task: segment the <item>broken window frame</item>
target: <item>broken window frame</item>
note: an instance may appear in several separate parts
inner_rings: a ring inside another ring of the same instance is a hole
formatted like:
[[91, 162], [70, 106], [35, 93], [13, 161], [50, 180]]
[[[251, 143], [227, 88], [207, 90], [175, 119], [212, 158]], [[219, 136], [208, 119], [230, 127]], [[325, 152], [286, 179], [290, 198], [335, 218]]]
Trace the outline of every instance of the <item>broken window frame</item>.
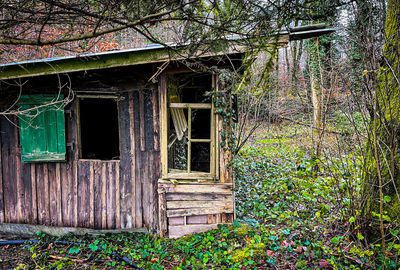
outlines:
[[[168, 94], [165, 74], [162, 74], [160, 81], [160, 102], [161, 110], [160, 114], [161, 136], [161, 152], [162, 174], [162, 179], [174, 179], [181, 180], [185, 179], [190, 180], [207, 180], [214, 181], [218, 180], [219, 175], [218, 160], [219, 162], [218, 155], [219, 157], [217, 139], [217, 115], [216, 115], [213, 103], [184, 103], [178, 102], [168, 103]], [[170, 114], [170, 108], [179, 108], [188, 110], [187, 128], [188, 134], [188, 146], [187, 150], [188, 155], [187, 159], [188, 165], [187, 172], [170, 172], [170, 168], [168, 166], [168, 121]], [[203, 142], [210, 143], [210, 172], [191, 172], [190, 169], [191, 155], [190, 157], [191, 148], [190, 144], [193, 142]], [[210, 139], [195, 139], [191, 138], [191, 109], [210, 109], [211, 116], [210, 127]], [[212, 75], [213, 87], [215, 89], [214, 85], [216, 80], [215, 75]]]

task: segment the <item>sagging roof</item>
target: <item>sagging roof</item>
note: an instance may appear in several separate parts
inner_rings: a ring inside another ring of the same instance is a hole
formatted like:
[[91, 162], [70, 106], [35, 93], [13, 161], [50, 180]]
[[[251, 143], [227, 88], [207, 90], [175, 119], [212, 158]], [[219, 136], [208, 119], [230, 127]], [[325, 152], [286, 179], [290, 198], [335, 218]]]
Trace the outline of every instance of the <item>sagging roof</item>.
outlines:
[[[0, 79], [4, 80], [62, 73], [126, 66], [163, 62], [170, 60], [180, 60], [187, 57], [184, 49], [188, 44], [179, 45], [170, 43], [166, 46], [158, 44], [153, 44], [141, 48], [125, 49], [95, 53], [79, 54], [81, 55], [59, 57], [25, 61], [4, 64], [0, 64]], [[312, 25], [296, 27], [279, 33], [279, 42], [286, 44], [291, 40], [295, 40], [321, 36], [336, 31], [332, 28], [327, 28], [325, 24]], [[214, 52], [207, 52], [195, 57], [206, 57], [230, 54], [241, 53], [245, 52], [247, 48], [233, 43], [226, 51]], [[242, 38], [236, 36], [228, 39], [233, 42]]]

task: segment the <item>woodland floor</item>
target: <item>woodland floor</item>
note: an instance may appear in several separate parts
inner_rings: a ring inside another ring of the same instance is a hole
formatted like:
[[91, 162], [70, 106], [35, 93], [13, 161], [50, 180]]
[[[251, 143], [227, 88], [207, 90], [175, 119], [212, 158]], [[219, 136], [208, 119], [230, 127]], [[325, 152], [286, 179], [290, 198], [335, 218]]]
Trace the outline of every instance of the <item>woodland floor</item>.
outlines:
[[[241, 151], [235, 160], [237, 219], [231, 226], [222, 226], [217, 230], [185, 237], [178, 240], [164, 239], [155, 236], [143, 234], [112, 234], [95, 238], [89, 236], [81, 238], [71, 236], [57, 239], [41, 234], [37, 236], [38, 243], [19, 246], [8, 246], [0, 247], [0, 268], [35, 269], [127, 269], [133, 268], [116, 256], [124, 256], [144, 269], [381, 269], [383, 262], [383, 256], [380, 251], [379, 242], [369, 242], [374, 233], [361, 230], [356, 204], [359, 197], [361, 158], [355, 153], [345, 149], [349, 137], [338, 138], [337, 134], [326, 136], [323, 154], [319, 159], [312, 158], [312, 136], [308, 129], [290, 126], [269, 126], [260, 129]], [[387, 243], [385, 269], [399, 269], [400, 247], [397, 239], [398, 231], [394, 229], [399, 224], [390, 224], [386, 227], [392, 234], [394, 240]], [[66, 246], [52, 245], [53, 240], [62, 240], [82, 243], [78, 246], [73, 244]], [[340, 146], [343, 151], [338, 155], [332, 150]]]

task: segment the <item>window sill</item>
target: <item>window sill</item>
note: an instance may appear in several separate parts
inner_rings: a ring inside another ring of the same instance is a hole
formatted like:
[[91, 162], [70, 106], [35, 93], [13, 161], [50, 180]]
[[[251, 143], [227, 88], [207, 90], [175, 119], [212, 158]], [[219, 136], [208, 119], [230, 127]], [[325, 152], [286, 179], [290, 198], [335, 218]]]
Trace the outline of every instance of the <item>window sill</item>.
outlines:
[[95, 161], [98, 162], [120, 162], [119, 158], [118, 160], [110, 160], [94, 159], [78, 159], [78, 161], [83, 162]]
[[215, 184], [220, 185], [232, 185], [232, 183], [222, 183], [218, 181], [220, 180], [206, 179], [183, 179], [165, 178], [160, 178], [162, 179], [158, 179], [158, 183], [161, 184], [184, 184], [203, 185]]

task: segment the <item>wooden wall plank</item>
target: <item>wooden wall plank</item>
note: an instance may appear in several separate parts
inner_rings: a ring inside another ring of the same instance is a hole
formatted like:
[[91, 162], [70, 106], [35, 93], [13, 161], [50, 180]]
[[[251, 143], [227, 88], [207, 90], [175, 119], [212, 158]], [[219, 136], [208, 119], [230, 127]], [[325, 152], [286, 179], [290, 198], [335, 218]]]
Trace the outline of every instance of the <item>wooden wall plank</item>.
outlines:
[[[140, 228], [138, 227], [143, 227], [143, 185], [143, 181], [142, 177], [143, 173], [143, 166], [146, 165], [142, 163], [142, 154], [140, 146], [141, 142], [140, 135], [140, 115], [137, 108], [134, 115], [134, 131], [135, 155], [135, 171], [132, 171], [133, 177], [135, 177], [135, 214], [136, 212], [135, 221], [135, 227]], [[139, 96], [139, 91], [135, 91], [133, 94], [133, 107], [138, 108], [140, 107]]]
[[[168, 218], [168, 225], [171, 226], [180, 225], [184, 225], [185, 223], [185, 217], [170, 217], [172, 218]], [[165, 230], [166, 233], [167, 229], [167, 227]]]
[[90, 207], [89, 209], [90, 202], [89, 185], [90, 165], [90, 161], [79, 161], [78, 166], [78, 187], [79, 193], [77, 194], [78, 200], [78, 227], [89, 227], [90, 223], [89, 219], [90, 213]]
[[141, 151], [145, 151], [145, 126], [144, 105], [144, 101], [143, 92], [141, 91], [139, 91], [139, 107], [140, 125], [140, 147]]
[[129, 92], [129, 102], [128, 106], [129, 114], [129, 121], [130, 125], [129, 127], [130, 149], [130, 159], [131, 165], [130, 169], [131, 173], [131, 209], [132, 223], [132, 227], [136, 227], [140, 224], [137, 224], [136, 217], [137, 216], [136, 211], [136, 178], [137, 180], [136, 173], [136, 153], [135, 132], [135, 126], [134, 107], [133, 92]]
[[159, 121], [159, 108], [158, 95], [158, 91], [157, 87], [154, 87], [152, 90], [152, 99], [153, 119], [153, 123], [154, 137], [153, 135], [154, 143], [154, 149], [155, 151], [159, 151], [160, 143], [160, 139], [159, 126], [160, 128]]
[[106, 229], [107, 227], [107, 200], [106, 196], [107, 190], [107, 180], [108, 182], [107, 175], [107, 166], [106, 162], [101, 162], [101, 180], [102, 190], [101, 195], [102, 205], [101, 203], [102, 209], [102, 217], [101, 222], [102, 220], [101, 226], [102, 229]]
[[120, 169], [119, 163], [120, 162], [116, 163], [115, 174], [115, 190], [116, 208], [115, 206], [116, 215], [115, 219], [116, 227], [117, 229], [121, 228], [120, 209], [120, 177], [119, 173]]
[[75, 160], [73, 161], [72, 172], [73, 189], [72, 191], [73, 197], [72, 195], [73, 214], [72, 214], [74, 218], [73, 223], [75, 227], [78, 227], [79, 214], [78, 205], [78, 190], [79, 186], [78, 182], [78, 167], [79, 161]]
[[167, 130], [167, 98], [166, 79], [166, 75], [161, 73], [160, 77], [159, 92], [160, 99], [159, 97], [160, 103], [159, 109], [160, 113], [160, 128], [161, 142], [160, 146], [161, 150], [161, 159], [162, 173], [162, 177], [167, 177], [168, 171], [167, 148], [168, 141], [167, 135], [168, 131]]
[[78, 130], [79, 118], [80, 117], [79, 112], [78, 100], [76, 99], [68, 105], [71, 112], [70, 115], [70, 125], [67, 125], [68, 129], [68, 135], [67, 140], [74, 146], [69, 149], [69, 153], [70, 157], [69, 161], [68, 161], [70, 165], [68, 167], [71, 173], [72, 193], [71, 201], [72, 205], [73, 226], [78, 227], [78, 215], [79, 217], [78, 208], [78, 164], [80, 155], [79, 150], [80, 145], [79, 144], [80, 139], [78, 134]]
[[163, 189], [159, 189], [158, 194], [159, 212], [158, 210], [159, 220], [159, 229], [161, 237], [164, 237], [167, 231], [167, 219], [166, 212], [167, 208], [166, 203], [166, 197], [165, 190]]
[[[13, 157], [15, 166], [15, 167], [12, 168], [15, 170], [15, 174], [16, 178], [13, 180], [16, 181], [17, 187], [17, 210], [18, 214], [17, 221], [20, 223], [25, 221], [26, 223], [25, 216], [25, 210], [30, 211], [27, 209], [25, 209], [24, 204], [25, 201], [24, 196], [24, 188], [21, 175], [22, 173], [21, 168], [21, 164], [19, 138], [19, 131], [17, 127], [14, 127], [15, 151], [15, 153]], [[14, 123], [17, 123], [17, 118], [15, 117]]]
[[62, 215], [63, 225], [66, 226], [74, 226], [74, 214], [73, 209], [74, 205], [73, 196], [73, 180], [72, 165], [70, 170], [68, 166], [72, 164], [72, 162], [67, 162], [69, 163], [64, 163], [60, 164], [60, 172], [62, 184], [61, 204], [62, 206]]
[[140, 127], [144, 126], [145, 151], [150, 152], [154, 151], [154, 140], [155, 136], [154, 131], [154, 119], [153, 115], [154, 115], [153, 111], [154, 105], [153, 107], [152, 90], [150, 89], [145, 89], [141, 91], [143, 92], [143, 98], [144, 114], [143, 118], [144, 124]]
[[189, 224], [207, 224], [208, 222], [208, 215], [203, 215], [199, 216], [190, 216], [186, 217], [186, 223]]
[[1, 146], [2, 154], [2, 165], [3, 185], [3, 204], [4, 222], [13, 222], [14, 202], [14, 195], [17, 195], [11, 193], [16, 191], [16, 185], [15, 181], [10, 180], [15, 179], [13, 174], [13, 170], [11, 170], [12, 162], [12, 141], [14, 136], [9, 136], [12, 134], [13, 130], [12, 124], [4, 117], [0, 117], [1, 131], [1, 138], [2, 148]]
[[33, 217], [32, 192], [33, 194], [32, 182], [31, 178], [32, 174], [31, 173], [31, 164], [29, 163], [21, 163], [21, 180], [23, 192], [21, 195], [22, 195], [22, 207], [23, 217], [21, 221], [21, 222], [26, 223], [34, 224], [36, 223]]
[[94, 202], [95, 200], [94, 207], [94, 227], [97, 228], [101, 228], [102, 226], [102, 204], [104, 203], [102, 200], [102, 179], [101, 175], [102, 171], [102, 166], [101, 161], [93, 161], [94, 183]]
[[32, 191], [32, 196], [31, 200], [32, 208], [32, 224], [38, 224], [38, 216], [37, 197], [37, 189], [36, 172], [36, 168], [35, 164], [29, 164], [31, 168], [30, 173], [31, 171], [31, 178], [30, 176], [31, 181]]
[[120, 184], [119, 183], [120, 191], [120, 228], [132, 228], [132, 194], [131, 196], [132, 188], [131, 156], [130, 151], [131, 147], [130, 132], [130, 121], [127, 120], [130, 119], [129, 112], [129, 95], [125, 93], [123, 96], [124, 98], [118, 102], [119, 110], [119, 120], [120, 148], [120, 164], [119, 168]]
[[60, 163], [56, 163], [56, 180], [55, 178], [56, 186], [56, 194], [57, 199], [56, 204], [57, 202], [57, 224], [58, 226], [62, 226], [63, 225], [62, 214], [62, 195], [61, 176], [61, 172]]
[[45, 212], [44, 218], [45, 217], [44, 225], [50, 225], [51, 220], [50, 217], [50, 195], [49, 176], [48, 165], [47, 163], [43, 163], [43, 182], [44, 190], [43, 188], [44, 198], [44, 208], [41, 210]]
[[114, 188], [115, 175], [114, 172], [114, 167], [112, 162], [107, 163], [107, 178], [106, 183], [107, 187], [106, 194], [106, 203], [107, 201], [106, 207], [107, 225], [107, 229], [112, 229], [115, 225], [114, 221], [115, 219], [115, 199], [113, 205], [113, 195], [115, 191]]
[[200, 201], [196, 200], [198, 201], [167, 201], [167, 208], [168, 210], [173, 209], [182, 209], [189, 208], [187, 209], [196, 208], [205, 208], [220, 207], [224, 207], [228, 208], [229, 207], [233, 209], [233, 204], [232, 200], [218, 201]]
[[191, 234], [208, 231], [209, 230], [213, 230], [218, 228], [217, 224], [204, 224], [200, 225], [187, 225], [173, 226], [169, 226], [169, 237], [172, 238], [177, 238], [186, 235]]
[[[2, 145], [3, 141], [2, 138], [3, 131], [2, 130], [2, 124], [0, 120], [0, 223], [3, 223], [4, 221], [4, 206], [3, 187], [3, 177], [2, 160]], [[2, 116], [1, 118], [3, 118]]]
[[177, 209], [167, 210], [167, 217], [189, 216], [196, 215], [220, 214], [221, 213], [233, 213], [233, 207], [213, 207], [209, 208], [195, 208], [181, 209]]
[[94, 216], [95, 208], [95, 204], [94, 195], [95, 197], [94, 188], [94, 162], [90, 162], [89, 173], [89, 224], [90, 228], [94, 228], [95, 224], [95, 214]]
[[232, 184], [181, 184], [175, 185], [171, 183], [159, 183], [158, 186], [161, 187], [165, 188], [165, 189], [167, 193], [204, 193], [211, 194], [209, 193], [216, 194], [214, 193], [223, 194], [232, 194]]
[[56, 164], [54, 163], [48, 163], [47, 165], [48, 169], [49, 187], [49, 207], [50, 211], [49, 213], [50, 221], [50, 225], [52, 226], [56, 226], [57, 224], [58, 217], [57, 208], [57, 200], [58, 202], [57, 193], [56, 170]]
[[66, 106], [65, 110], [70, 112], [65, 114], [66, 132], [66, 141], [69, 145], [67, 148], [67, 163], [60, 163], [60, 172], [61, 196], [61, 206], [62, 212], [61, 219], [64, 226], [78, 226], [78, 201], [77, 196], [78, 183], [77, 179], [78, 173], [78, 159], [79, 157], [77, 139], [77, 107], [76, 100], [75, 100]]
[[11, 119], [9, 120], [4, 117], [1, 117], [2, 123], [2, 139], [3, 147], [2, 145], [3, 156], [2, 160], [3, 178], [3, 188], [4, 204], [5, 222], [17, 222], [17, 215], [16, 211], [17, 201], [17, 188], [15, 170], [14, 171], [15, 165], [14, 158], [16, 154], [16, 144], [14, 136], [13, 136], [15, 127], [9, 122], [13, 120]]
[[167, 193], [166, 196], [167, 201], [174, 201], [191, 200], [206, 201], [225, 200], [232, 199], [232, 194], [228, 194], [208, 193]]
[[159, 151], [153, 151], [151, 152], [152, 158], [152, 163], [151, 167], [152, 175], [152, 184], [153, 194], [152, 198], [153, 216], [153, 229], [157, 231], [159, 230], [158, 224], [159, 226], [158, 217], [159, 219], [158, 211], [159, 213], [158, 206], [159, 206], [158, 201], [158, 180], [161, 176], [160, 159], [160, 155]]
[[148, 228], [152, 228], [153, 216], [152, 201], [152, 197], [151, 172], [151, 168], [149, 171], [149, 167], [151, 163], [149, 157], [150, 156], [149, 152], [142, 152], [141, 158], [143, 166], [142, 167], [142, 171], [141, 180], [143, 183], [143, 191], [142, 196], [143, 196], [142, 200], [143, 210], [143, 217], [144, 225]]
[[40, 163], [36, 164], [35, 165], [36, 178], [37, 188], [37, 204], [38, 220], [38, 224], [46, 224], [46, 214], [49, 212], [46, 212], [46, 202], [44, 174], [44, 164]]

